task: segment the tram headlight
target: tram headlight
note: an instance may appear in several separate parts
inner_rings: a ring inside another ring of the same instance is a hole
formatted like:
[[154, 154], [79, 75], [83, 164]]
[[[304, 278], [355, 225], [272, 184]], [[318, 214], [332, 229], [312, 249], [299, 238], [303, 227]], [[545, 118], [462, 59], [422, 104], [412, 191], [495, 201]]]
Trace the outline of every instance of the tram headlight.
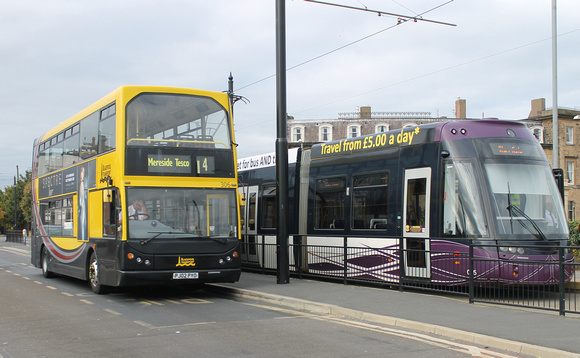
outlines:
[[523, 254], [525, 253], [525, 249], [520, 247], [520, 248], [517, 249], [518, 254]]
[[224, 259], [222, 259], [220, 258], [218, 262], [221, 266], [222, 265], [225, 263]]

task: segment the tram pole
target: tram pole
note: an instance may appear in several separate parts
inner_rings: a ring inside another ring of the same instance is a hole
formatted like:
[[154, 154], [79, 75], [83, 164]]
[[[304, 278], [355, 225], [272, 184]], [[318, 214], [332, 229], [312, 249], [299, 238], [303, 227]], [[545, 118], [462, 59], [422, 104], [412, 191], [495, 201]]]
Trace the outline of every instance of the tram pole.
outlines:
[[285, 11], [285, 0], [276, 0], [276, 82], [277, 104], [277, 129], [276, 152], [276, 167], [277, 201], [278, 202], [277, 213], [277, 284], [285, 284], [289, 283], [289, 248], [288, 217], [288, 149], [286, 123], [287, 117], [286, 86]]

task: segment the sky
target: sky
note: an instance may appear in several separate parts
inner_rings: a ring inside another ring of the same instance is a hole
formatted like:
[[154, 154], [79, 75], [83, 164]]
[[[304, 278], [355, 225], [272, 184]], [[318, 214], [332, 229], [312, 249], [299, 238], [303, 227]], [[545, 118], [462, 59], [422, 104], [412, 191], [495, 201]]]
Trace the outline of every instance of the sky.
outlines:
[[[216, 91], [227, 91], [229, 73], [234, 76], [234, 91], [247, 99], [234, 106], [234, 125], [239, 158], [275, 151], [276, 127], [276, 6], [274, 0], [110, 0], [90, 1], [68, 0], [0, 0], [0, 190], [13, 184], [15, 173], [31, 169], [33, 140], [121, 85], [151, 85], [185, 87]], [[547, 107], [552, 107], [552, 0], [327, 0], [336, 4], [422, 18], [457, 25], [453, 26], [424, 21], [398, 23], [397, 17], [300, 0], [286, 0], [287, 114], [299, 120], [336, 119], [339, 113], [358, 111], [360, 106], [369, 106], [376, 112], [430, 112], [433, 117], [446, 116], [454, 119], [455, 100], [466, 99], [468, 118], [524, 119], [528, 117], [532, 99], [545, 97]], [[580, 0], [557, 0], [558, 48], [558, 106], [580, 110]]]

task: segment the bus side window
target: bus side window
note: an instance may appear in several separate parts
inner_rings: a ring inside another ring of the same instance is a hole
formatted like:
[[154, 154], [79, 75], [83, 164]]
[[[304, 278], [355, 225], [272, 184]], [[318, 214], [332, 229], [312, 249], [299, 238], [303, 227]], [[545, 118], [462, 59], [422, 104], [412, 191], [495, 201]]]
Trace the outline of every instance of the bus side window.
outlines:
[[116, 236], [117, 219], [119, 215], [117, 213], [117, 205], [118, 197], [116, 188], [110, 188], [103, 190], [103, 236]]

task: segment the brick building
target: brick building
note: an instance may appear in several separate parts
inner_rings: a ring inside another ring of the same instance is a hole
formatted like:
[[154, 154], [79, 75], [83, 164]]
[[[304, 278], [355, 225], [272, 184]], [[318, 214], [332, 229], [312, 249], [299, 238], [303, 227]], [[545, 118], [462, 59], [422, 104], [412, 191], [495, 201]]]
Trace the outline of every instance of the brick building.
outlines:
[[[287, 139], [290, 147], [309, 147], [313, 144], [377, 133], [413, 126], [429, 123], [440, 122], [448, 118], [433, 118], [430, 112], [372, 112], [370, 106], [362, 106], [358, 112], [339, 113], [338, 118], [334, 119], [316, 120], [295, 120], [291, 117], [288, 118], [287, 125]], [[456, 113], [459, 119], [465, 119], [466, 108], [466, 103], [464, 99], [458, 99], [456, 102]]]
[[[370, 106], [361, 106], [359, 112], [345, 113], [340, 113], [336, 119], [314, 120], [295, 120], [290, 116], [287, 121], [287, 139], [290, 147], [303, 147], [307, 148], [317, 143], [377, 133], [423, 124], [457, 119], [468, 120], [477, 120], [466, 117], [466, 99], [458, 99], [455, 103], [455, 110], [456, 118], [432, 117], [430, 112], [372, 112]], [[559, 108], [558, 112], [559, 124], [559, 162], [557, 167], [562, 168], [566, 179], [564, 203], [568, 218], [572, 220], [576, 219], [576, 202], [580, 202], [580, 177], [576, 179], [576, 169], [580, 163], [579, 159], [580, 147], [580, 109], [571, 109]], [[524, 120], [540, 142], [551, 164], [552, 162], [552, 109], [545, 109], [545, 98], [532, 100], [531, 111], [528, 118]]]
[[567, 212], [568, 219], [573, 220], [577, 219], [575, 204], [580, 201], [580, 177], [576, 179], [578, 175], [576, 168], [580, 165], [579, 157], [580, 151], [580, 109], [562, 108], [558, 108], [558, 161], [557, 165], [553, 166], [553, 143], [552, 108], [546, 108], [544, 98], [531, 100], [531, 110], [527, 119], [524, 120], [539, 140], [552, 166], [558, 168], [562, 168], [564, 171], [565, 182], [564, 186], [565, 192], [564, 201], [564, 205]]

